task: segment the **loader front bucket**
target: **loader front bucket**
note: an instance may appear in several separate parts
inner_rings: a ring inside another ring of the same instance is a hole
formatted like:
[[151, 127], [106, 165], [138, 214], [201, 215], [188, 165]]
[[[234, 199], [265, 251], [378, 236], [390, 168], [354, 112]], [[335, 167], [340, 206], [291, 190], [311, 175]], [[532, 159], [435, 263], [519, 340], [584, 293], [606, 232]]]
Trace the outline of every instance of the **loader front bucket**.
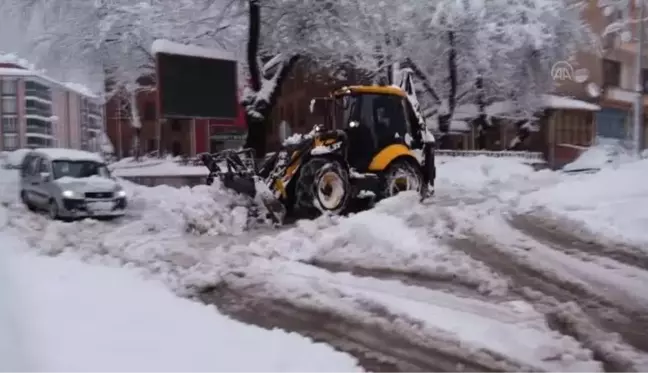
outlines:
[[244, 176], [223, 174], [221, 178], [223, 183], [223, 186], [236, 192], [253, 198], [256, 196], [256, 190], [255, 183], [254, 179]]

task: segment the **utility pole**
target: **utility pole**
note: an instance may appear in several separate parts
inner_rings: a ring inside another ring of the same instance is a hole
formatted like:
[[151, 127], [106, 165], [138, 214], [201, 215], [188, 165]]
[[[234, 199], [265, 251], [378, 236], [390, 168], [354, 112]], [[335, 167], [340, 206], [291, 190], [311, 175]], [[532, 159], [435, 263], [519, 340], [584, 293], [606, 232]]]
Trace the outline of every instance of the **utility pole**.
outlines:
[[633, 141], [634, 153], [639, 159], [642, 149], [644, 113], [643, 106], [644, 102], [643, 97], [644, 89], [642, 68], [643, 57], [644, 31], [644, 9], [645, 7], [644, 0], [639, 0], [638, 2], [639, 10], [638, 21], [637, 50], [635, 71], [636, 83], [636, 98], [634, 112], [634, 126]]

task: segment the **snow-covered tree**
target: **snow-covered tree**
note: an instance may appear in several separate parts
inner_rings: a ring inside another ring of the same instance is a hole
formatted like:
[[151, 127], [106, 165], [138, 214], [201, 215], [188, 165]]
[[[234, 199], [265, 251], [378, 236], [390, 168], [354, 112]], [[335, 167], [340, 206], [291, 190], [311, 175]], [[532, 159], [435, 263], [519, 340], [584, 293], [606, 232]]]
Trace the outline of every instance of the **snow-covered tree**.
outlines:
[[[568, 0], [475, 0], [467, 1], [441, 0], [427, 5], [428, 11], [417, 11], [415, 24], [424, 25], [419, 33], [412, 34], [419, 39], [411, 44], [419, 47], [408, 52], [410, 56], [409, 60], [421, 82], [422, 91], [427, 97], [428, 109], [426, 114], [438, 123], [439, 131], [443, 134], [447, 133], [454, 118], [461, 113], [464, 120], [471, 120], [482, 134], [492, 117], [528, 120], [542, 107], [542, 94], [550, 92], [553, 88], [550, 71], [555, 62], [565, 60], [580, 47], [589, 47], [589, 31], [580, 15], [584, 5]], [[458, 112], [460, 108], [464, 109], [463, 113]]]
[[[428, 116], [437, 122], [441, 133], [447, 133], [460, 108], [470, 107], [469, 113], [463, 113], [481, 129], [488, 127], [491, 117], [496, 116], [528, 120], [541, 105], [541, 94], [551, 90], [550, 71], [553, 62], [566, 59], [588, 35], [580, 16], [581, 6], [576, 0], [307, 0], [149, 0], [145, 2], [126, 0], [23, 0], [46, 9], [44, 19], [47, 30], [38, 41], [52, 58], [62, 62], [74, 60], [98, 66], [112, 84], [111, 91], [125, 90], [131, 98], [142, 88], [140, 77], [152, 75], [154, 64], [149, 45], [157, 38], [238, 52], [241, 58], [246, 88], [242, 103], [245, 107], [249, 130], [246, 145], [255, 149], [260, 156], [265, 152], [265, 137], [269, 116], [280, 93], [281, 84], [298, 60], [313, 61], [321, 66], [350, 66], [379, 81], [393, 82], [399, 66], [414, 71]], [[134, 127], [138, 128], [136, 105], [131, 106]]]

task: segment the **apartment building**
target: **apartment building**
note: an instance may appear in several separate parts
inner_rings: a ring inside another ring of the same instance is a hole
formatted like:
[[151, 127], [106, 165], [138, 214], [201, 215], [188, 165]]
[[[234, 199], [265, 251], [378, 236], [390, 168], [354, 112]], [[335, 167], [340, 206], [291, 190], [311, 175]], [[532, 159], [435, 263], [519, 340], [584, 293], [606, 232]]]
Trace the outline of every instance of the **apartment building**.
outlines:
[[16, 63], [0, 63], [0, 150], [7, 151], [28, 147], [63, 147], [95, 151], [99, 150], [99, 136], [103, 131], [103, 108], [96, 97], [79, 86], [59, 82], [33, 70]]

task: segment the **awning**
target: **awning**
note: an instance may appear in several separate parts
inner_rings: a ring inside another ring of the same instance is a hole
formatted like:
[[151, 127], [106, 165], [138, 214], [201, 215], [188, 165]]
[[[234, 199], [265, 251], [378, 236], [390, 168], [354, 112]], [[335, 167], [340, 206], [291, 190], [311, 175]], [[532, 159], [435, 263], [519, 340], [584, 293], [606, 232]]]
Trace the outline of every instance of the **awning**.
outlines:
[[547, 94], [543, 96], [545, 104], [547, 108], [558, 109], [584, 110], [587, 111], [597, 111], [601, 110], [601, 106], [580, 100], [564, 96], [560, 96], [556, 95]]

